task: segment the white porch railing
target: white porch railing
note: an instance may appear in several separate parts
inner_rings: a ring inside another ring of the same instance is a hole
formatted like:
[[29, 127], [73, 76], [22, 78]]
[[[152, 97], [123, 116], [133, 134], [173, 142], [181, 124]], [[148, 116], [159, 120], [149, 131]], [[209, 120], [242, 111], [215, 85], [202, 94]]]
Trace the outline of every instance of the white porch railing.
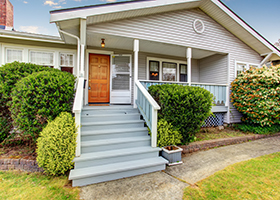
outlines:
[[157, 103], [148, 92], [141, 83], [137, 80], [135, 83], [137, 90], [137, 97], [136, 102], [135, 102], [139, 110], [146, 122], [148, 127], [150, 128], [151, 134], [151, 146], [153, 147], [157, 147], [157, 111], [160, 110], [160, 106]]
[[[207, 90], [213, 94], [214, 96], [214, 102], [216, 105], [217, 106], [227, 106], [228, 101], [227, 100], [227, 89], [228, 85], [226, 84], [220, 84], [196, 83], [192, 82], [191, 85], [192, 86], [196, 86], [201, 87]], [[139, 82], [146, 88], [146, 91], [152, 85], [174, 84], [182, 85], [186, 86], [190, 84], [186, 82], [178, 82], [160, 81], [156, 81], [144, 80]]]
[[75, 122], [78, 127], [77, 138], [76, 140], [77, 144], [76, 151], [76, 155], [77, 157], [81, 155], [81, 113], [83, 106], [83, 93], [84, 87], [83, 89], [84, 83], [84, 78], [82, 77], [78, 79], [76, 91], [73, 108], [73, 113], [75, 113]]

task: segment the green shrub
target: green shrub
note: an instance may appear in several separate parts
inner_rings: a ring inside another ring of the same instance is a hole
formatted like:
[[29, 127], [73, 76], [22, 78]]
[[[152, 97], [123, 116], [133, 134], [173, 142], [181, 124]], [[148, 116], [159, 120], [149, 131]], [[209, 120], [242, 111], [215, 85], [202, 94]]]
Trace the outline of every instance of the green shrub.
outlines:
[[170, 85], [164, 84], [166, 85], [154, 85], [149, 87], [149, 92], [157, 102], [161, 108], [158, 113], [158, 119], [165, 119], [167, 122], [172, 124], [182, 134], [184, 142], [190, 141], [194, 136], [196, 132], [198, 132], [204, 121], [211, 113], [211, 109], [213, 101], [213, 95], [208, 91], [202, 88], [198, 87], [194, 87], [186, 86], [171, 84]]
[[240, 124], [234, 124], [234, 128], [241, 131], [246, 132], [250, 132], [252, 133], [266, 135], [278, 133], [280, 132], [280, 125], [277, 124], [269, 126], [261, 126], [257, 124], [249, 124], [244, 123]]
[[258, 69], [252, 68], [242, 73], [232, 82], [231, 87], [232, 92], [231, 95], [231, 100], [234, 106], [239, 112], [243, 114], [242, 121], [248, 124], [257, 124], [261, 126], [270, 126], [274, 124], [280, 124], [280, 66], [272, 66], [271, 68], [263, 67]]
[[12, 129], [12, 125], [13, 124], [9, 123], [9, 119], [8, 119], [5, 117], [0, 116], [0, 143], [6, 138], [7, 138], [9, 133]]
[[53, 69], [29, 63], [25, 63], [13, 62], [14, 63], [10, 63], [3, 65], [0, 69], [0, 116], [1, 120], [0, 125], [1, 135], [8, 135], [12, 128], [12, 123], [11, 114], [9, 110], [8, 104], [11, 100], [11, 92], [15, 85], [17, 81], [18, 81], [34, 72], [45, 71], [54, 71], [57, 69]]
[[182, 136], [179, 131], [175, 130], [171, 123], [169, 123], [165, 120], [164, 119], [160, 119], [158, 122], [157, 127], [157, 146], [161, 147], [171, 145], [176, 145], [181, 143]]
[[74, 95], [74, 91], [75, 77], [71, 74], [66, 72], [56, 71], [52, 71], [46, 72], [38, 72], [28, 76], [24, 78], [17, 82], [11, 94], [12, 98], [10, 105], [10, 109], [14, 123], [14, 126], [25, 134], [29, 134], [35, 139], [41, 131], [46, 125], [48, 121], [55, 119], [62, 111], [71, 112], [73, 101]]
[[77, 129], [74, 118], [72, 117], [70, 113], [63, 112], [54, 120], [48, 123], [48, 125], [44, 128], [39, 137], [37, 141], [37, 160], [39, 167], [43, 168], [46, 173], [53, 175], [58, 175], [63, 174], [73, 167], [73, 160], [75, 156]]

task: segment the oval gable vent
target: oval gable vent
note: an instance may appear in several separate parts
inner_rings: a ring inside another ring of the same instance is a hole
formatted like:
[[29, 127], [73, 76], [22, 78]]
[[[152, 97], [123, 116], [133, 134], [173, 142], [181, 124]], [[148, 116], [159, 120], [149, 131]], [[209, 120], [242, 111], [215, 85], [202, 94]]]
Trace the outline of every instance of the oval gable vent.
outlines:
[[205, 29], [203, 21], [202, 21], [198, 19], [196, 19], [193, 23], [193, 27], [195, 31], [195, 32], [199, 33], [203, 33]]

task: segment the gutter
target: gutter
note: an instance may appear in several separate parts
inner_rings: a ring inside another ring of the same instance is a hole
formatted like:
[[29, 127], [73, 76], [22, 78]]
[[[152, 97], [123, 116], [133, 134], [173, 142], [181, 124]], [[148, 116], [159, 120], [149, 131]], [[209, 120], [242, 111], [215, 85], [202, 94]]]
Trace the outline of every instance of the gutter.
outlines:
[[73, 38], [77, 39], [77, 74], [79, 78], [80, 74], [80, 71], [79, 71], [81, 63], [80, 65], [80, 45], [81, 41], [80, 43], [80, 38], [77, 36], [69, 33], [62, 30], [61, 30], [59, 26], [57, 26], [59, 32], [69, 36]]

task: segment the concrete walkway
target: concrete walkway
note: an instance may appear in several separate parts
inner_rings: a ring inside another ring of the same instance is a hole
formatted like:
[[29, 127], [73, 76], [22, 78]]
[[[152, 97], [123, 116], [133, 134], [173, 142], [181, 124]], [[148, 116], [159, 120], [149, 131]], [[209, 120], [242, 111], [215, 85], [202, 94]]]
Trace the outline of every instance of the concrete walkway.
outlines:
[[155, 199], [160, 200], [181, 200], [183, 195], [184, 188], [199, 181], [232, 164], [265, 155], [277, 152], [280, 152], [280, 136], [278, 136], [246, 143], [228, 146], [190, 154], [183, 158], [183, 164], [181, 165], [169, 167], [163, 172], [157, 172], [134, 177], [128, 178], [81, 187], [81, 199], [90, 200], [96, 199], [97, 200], [104, 200], [102, 199], [111, 200], [151, 200]]

